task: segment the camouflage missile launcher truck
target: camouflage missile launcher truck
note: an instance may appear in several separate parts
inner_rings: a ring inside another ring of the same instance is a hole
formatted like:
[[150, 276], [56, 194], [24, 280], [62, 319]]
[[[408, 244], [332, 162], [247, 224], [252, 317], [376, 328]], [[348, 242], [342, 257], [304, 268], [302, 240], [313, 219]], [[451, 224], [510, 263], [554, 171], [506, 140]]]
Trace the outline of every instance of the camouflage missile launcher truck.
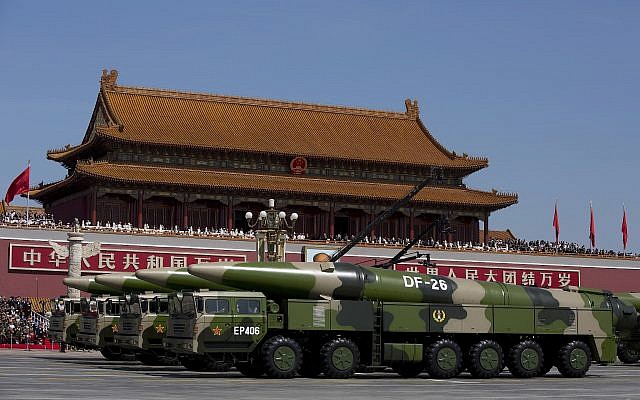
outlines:
[[48, 334], [49, 338], [52, 342], [56, 342], [63, 346], [76, 344], [76, 337], [78, 329], [78, 320], [80, 316], [80, 298], [60, 297], [52, 300], [51, 307], [52, 312], [50, 320]]
[[138, 360], [147, 365], [159, 365], [175, 363], [175, 356], [165, 351], [163, 345], [163, 340], [166, 334], [168, 315], [168, 301], [167, 294], [133, 294], [120, 297], [120, 307], [121, 311], [115, 336], [115, 344], [119, 347], [135, 354]]
[[[58, 342], [63, 346], [68, 345], [78, 345], [77, 338], [79, 319], [81, 315], [81, 298], [75, 298], [61, 297], [52, 301], [52, 315], [49, 328], [49, 336], [52, 341]], [[77, 278], [64, 278], [64, 285], [74, 288], [93, 294], [116, 294], [120, 292], [97, 283], [93, 277], [81, 277]]]
[[[619, 340], [617, 351], [618, 358], [624, 363], [628, 364], [637, 363], [640, 361], [640, 346], [637, 344], [640, 343], [640, 333], [636, 330], [628, 330], [624, 331], [618, 332]], [[624, 301], [635, 306], [640, 313], [640, 293], [615, 293], [615, 296]]]
[[[221, 363], [232, 363], [245, 375], [289, 378], [299, 374], [311, 376], [321, 373], [332, 378], [347, 378], [360, 369], [390, 367], [404, 377], [414, 376], [424, 371], [434, 378], [450, 378], [459, 374], [464, 366], [474, 377], [487, 378], [496, 376], [506, 365], [514, 376], [526, 378], [546, 374], [554, 365], [566, 377], [580, 377], [586, 374], [592, 361], [611, 364], [616, 356], [616, 336], [634, 338], [638, 332], [638, 302], [614, 296], [603, 291], [576, 288], [572, 290], [546, 289], [443, 277], [365, 267], [341, 263], [208, 263], [189, 266], [189, 272], [204, 279], [252, 292], [207, 292], [195, 294], [170, 295], [170, 318], [166, 343], [174, 352], [191, 351]], [[638, 343], [630, 339], [626, 342], [635, 349]]]
[[[233, 288], [215, 283], [189, 274], [186, 267], [178, 268], [167, 268], [147, 270], [141, 270], [136, 272], [136, 277], [153, 284], [174, 290], [182, 290], [186, 289], [195, 290], [233, 290]], [[211, 362], [207, 357], [190, 352], [190, 353], [182, 353], [179, 358], [179, 362], [189, 370], [202, 371], [212, 371], [229, 369], [227, 364]], [[167, 349], [168, 354], [174, 354], [171, 348]], [[166, 336], [166, 330], [162, 336]]]
[[89, 349], [99, 349], [101, 353], [106, 359], [113, 360], [119, 360], [123, 352], [121, 348], [117, 346], [114, 340], [114, 335], [117, 331], [120, 312], [119, 298], [116, 296], [105, 296], [86, 298], [80, 300], [81, 315], [78, 321], [77, 345]]

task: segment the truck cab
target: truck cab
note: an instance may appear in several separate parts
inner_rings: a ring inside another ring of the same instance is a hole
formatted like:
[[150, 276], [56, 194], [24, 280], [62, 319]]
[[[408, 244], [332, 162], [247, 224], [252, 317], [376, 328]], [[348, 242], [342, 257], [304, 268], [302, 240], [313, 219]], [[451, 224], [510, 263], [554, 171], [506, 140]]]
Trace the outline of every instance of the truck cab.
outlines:
[[169, 295], [169, 320], [165, 348], [169, 351], [176, 353], [181, 363], [189, 369], [219, 369], [233, 365], [235, 354], [241, 354], [245, 359], [247, 354], [254, 350], [266, 333], [267, 323], [267, 299], [262, 293], [250, 292], [204, 291], [206, 292], [177, 292]]
[[81, 300], [80, 305], [81, 314], [78, 323], [78, 329], [77, 340], [79, 345], [85, 348], [92, 349], [100, 349], [102, 354], [108, 359], [119, 359], [122, 352], [120, 348], [115, 345], [114, 336], [118, 329], [118, 320], [120, 312], [120, 307], [119, 298], [115, 296], [101, 296]]
[[161, 294], [149, 293], [145, 294], [133, 294], [119, 297], [121, 312], [115, 335], [115, 344], [120, 347], [136, 354], [137, 359], [145, 364], [152, 365], [167, 363], [167, 359], [171, 354], [165, 351], [163, 345], [163, 340], [166, 335], [168, 318], [168, 294]]
[[80, 316], [80, 306], [81, 298], [76, 298], [60, 297], [51, 301], [51, 307], [52, 313], [49, 328], [49, 336], [50, 340], [63, 344], [69, 344], [74, 345], [76, 344], [78, 328], [78, 320]]

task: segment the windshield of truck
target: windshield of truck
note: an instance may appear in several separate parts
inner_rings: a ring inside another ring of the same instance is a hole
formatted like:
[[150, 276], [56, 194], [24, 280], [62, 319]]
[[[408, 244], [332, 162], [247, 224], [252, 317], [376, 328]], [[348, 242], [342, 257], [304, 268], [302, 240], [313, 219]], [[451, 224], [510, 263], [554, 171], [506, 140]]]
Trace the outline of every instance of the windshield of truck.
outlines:
[[161, 299], [157, 299], [158, 310], [157, 313], [160, 314], [167, 314], [168, 312], [169, 307], [168, 300], [167, 298], [159, 298]]
[[120, 315], [120, 303], [116, 301], [108, 300], [106, 304], [106, 315], [115, 316]]
[[141, 306], [136, 299], [132, 299], [130, 302], [124, 301], [119, 303], [122, 308], [122, 312], [126, 314], [133, 314], [140, 315], [141, 313], [141, 309], [142, 308], [142, 312], [146, 312], [145, 307], [146, 309], [146, 300], [142, 300], [143, 304], [145, 305]]
[[58, 315], [56, 316], [64, 315], [65, 313], [65, 305], [63, 300], [55, 299], [51, 301], [51, 307], [52, 315]]
[[205, 302], [204, 312], [207, 314], [229, 314], [229, 301], [226, 299], [206, 299]]
[[193, 295], [185, 295], [180, 298], [177, 296], [171, 296], [169, 299], [169, 311], [170, 315], [179, 315], [177, 314], [186, 315], [195, 315], [195, 303]]
[[236, 309], [237, 314], [256, 314], [260, 313], [260, 300], [256, 299], [237, 299], [236, 305], [237, 311]]
[[87, 313], [90, 311], [89, 307], [89, 303], [91, 300], [83, 298], [83, 299], [80, 300], [80, 311], [83, 313]]
[[66, 300], [65, 303], [65, 310], [66, 314], [75, 314], [80, 313], [80, 302], [78, 301]]
[[155, 314], [167, 314], [169, 309], [169, 300], [166, 298], [157, 298], [157, 297], [152, 300], [149, 300], [149, 312]]

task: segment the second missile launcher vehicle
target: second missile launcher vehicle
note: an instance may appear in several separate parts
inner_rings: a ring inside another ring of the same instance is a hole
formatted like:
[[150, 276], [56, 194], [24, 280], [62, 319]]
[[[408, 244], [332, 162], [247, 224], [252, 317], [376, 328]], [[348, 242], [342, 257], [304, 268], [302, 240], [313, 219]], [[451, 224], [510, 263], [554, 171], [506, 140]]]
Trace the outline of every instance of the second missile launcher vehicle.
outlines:
[[114, 336], [118, 329], [118, 321], [120, 313], [120, 305], [118, 296], [111, 296], [105, 295], [100, 297], [82, 298], [80, 302], [81, 315], [78, 321], [78, 325], [77, 342], [78, 346], [88, 349], [99, 349], [102, 355], [109, 360], [119, 360], [122, 354], [122, 349], [116, 345]]
[[120, 297], [120, 314], [115, 335], [115, 344], [126, 351], [136, 354], [136, 358], [144, 364], [154, 365], [174, 364], [175, 356], [166, 352], [163, 346], [163, 340], [166, 334], [168, 315], [168, 301], [167, 294], [152, 294], [133, 294]]
[[[436, 378], [450, 378], [459, 374], [464, 364], [473, 377], [488, 378], [496, 376], [506, 365], [514, 376], [526, 378], [544, 374], [554, 366], [566, 377], [580, 377], [586, 374], [592, 361], [610, 363], [615, 361], [617, 337], [638, 337], [638, 304], [602, 291], [576, 288], [572, 290], [546, 289], [443, 277], [328, 262], [324, 263], [206, 263], [189, 266], [190, 273], [217, 283], [253, 292], [228, 292], [170, 295], [170, 304], [177, 304], [170, 319], [167, 342], [175, 341], [175, 346], [192, 346], [191, 350], [219, 362], [232, 363], [245, 374], [286, 378], [301, 374], [311, 376], [319, 373], [336, 378], [349, 377], [360, 368], [391, 367], [403, 376], [414, 376], [424, 371]], [[244, 303], [260, 305], [255, 313], [239, 307]], [[192, 324], [180, 326], [180, 319], [190, 319]], [[637, 342], [628, 339], [628, 346], [638, 346]]]

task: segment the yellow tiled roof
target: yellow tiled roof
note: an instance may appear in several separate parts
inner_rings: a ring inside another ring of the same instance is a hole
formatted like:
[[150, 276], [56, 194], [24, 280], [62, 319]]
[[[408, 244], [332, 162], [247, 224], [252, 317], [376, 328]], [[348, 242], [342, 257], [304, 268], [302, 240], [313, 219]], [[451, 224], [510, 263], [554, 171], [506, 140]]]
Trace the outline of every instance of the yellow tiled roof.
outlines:
[[[424, 165], [475, 170], [486, 167], [488, 163], [487, 159], [456, 156], [438, 143], [420, 121], [417, 102], [405, 101], [407, 112], [394, 112], [259, 99], [130, 87], [116, 85], [117, 71], [103, 75], [100, 97], [110, 116], [110, 123], [118, 128], [99, 131], [99, 135], [118, 140], [141, 143], [269, 153], [286, 155], [384, 162], [398, 164]], [[51, 151], [48, 156], [54, 160], [65, 156], [69, 151]]]

